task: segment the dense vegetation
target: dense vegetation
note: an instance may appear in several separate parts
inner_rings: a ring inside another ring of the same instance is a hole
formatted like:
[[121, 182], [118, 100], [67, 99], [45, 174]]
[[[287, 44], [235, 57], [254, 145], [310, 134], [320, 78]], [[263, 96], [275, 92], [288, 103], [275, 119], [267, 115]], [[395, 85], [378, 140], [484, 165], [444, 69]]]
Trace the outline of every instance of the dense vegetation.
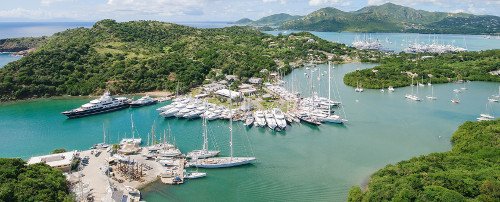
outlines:
[[0, 201], [12, 202], [15, 201], [25, 202], [32, 201], [72, 201], [74, 200], [69, 191], [66, 180], [61, 171], [52, 168], [45, 164], [40, 164], [26, 165], [26, 162], [20, 159], [12, 159], [0, 158]]
[[492, 71], [500, 70], [500, 50], [493, 50], [474, 52], [453, 53], [437, 55], [425, 56], [421, 54], [406, 54], [402, 53], [391, 57], [387, 57], [381, 60], [381, 65], [375, 67], [371, 69], [358, 70], [345, 75], [344, 80], [344, 84], [352, 86], [356, 86], [358, 82], [364, 87], [369, 88], [381, 88], [390, 86], [399, 87], [411, 85], [411, 76], [414, 76], [414, 83], [421, 82], [423, 76], [424, 84], [432, 80], [432, 83], [442, 83], [454, 81], [458, 79], [477, 81], [493, 81], [500, 82], [500, 76], [496, 76], [488, 73]]
[[284, 13], [280, 13], [278, 14], [274, 14], [269, 16], [263, 17], [257, 20], [253, 21], [247, 18], [243, 18], [233, 23], [235, 24], [246, 25], [267, 26], [278, 26], [284, 23], [285, 22], [298, 19], [304, 16], [292, 15], [291, 15]]
[[258, 21], [249, 22], [248, 20], [241, 21], [251, 25], [279, 25], [279, 29], [288, 29], [297, 30], [341, 32], [341, 31], [364, 32], [404, 32], [427, 33], [443, 33], [466, 34], [497, 34], [500, 30], [500, 17], [487, 15], [478, 16], [470, 14], [460, 13], [430, 12], [397, 5], [391, 3], [387, 3], [379, 6], [368, 6], [356, 11], [346, 12], [330, 7], [320, 9], [305, 16], [292, 16], [288, 15], [288, 18], [283, 18], [284, 14], [276, 14], [283, 16], [280, 18], [261, 18], [269, 20], [264, 23]]
[[17, 52], [30, 49], [35, 48], [39, 46], [44, 42], [46, 41], [47, 37], [25, 37], [23, 38], [2, 39], [0, 39], [0, 52]]
[[498, 201], [500, 197], [500, 120], [494, 121], [466, 122], [452, 135], [452, 140], [453, 147], [451, 151], [442, 153], [434, 153], [400, 162], [395, 165], [389, 165], [373, 174], [365, 192], [358, 187], [352, 187], [349, 193], [348, 201], [452, 201], [456, 202], [473, 200], [480, 201]]
[[152, 21], [138, 21], [119, 23], [112, 20], [98, 21], [92, 28], [77, 28], [58, 33], [47, 39], [36, 51], [17, 61], [8, 64], [0, 70], [0, 100], [17, 99], [58, 95], [84, 95], [99, 93], [107, 88], [113, 93], [130, 93], [157, 90], [175, 90], [178, 82], [181, 92], [200, 84], [207, 78], [214, 78], [224, 74], [234, 74], [244, 78], [259, 76], [261, 69], [275, 71], [279, 68], [288, 73], [291, 69], [290, 62], [309, 60], [312, 55], [314, 59], [327, 60], [327, 54], [335, 53], [337, 56], [357, 54], [355, 50], [344, 45], [328, 42], [308, 33], [297, 33], [290, 35], [271, 36], [249, 27], [231, 27], [219, 29], [199, 29], [174, 24]]

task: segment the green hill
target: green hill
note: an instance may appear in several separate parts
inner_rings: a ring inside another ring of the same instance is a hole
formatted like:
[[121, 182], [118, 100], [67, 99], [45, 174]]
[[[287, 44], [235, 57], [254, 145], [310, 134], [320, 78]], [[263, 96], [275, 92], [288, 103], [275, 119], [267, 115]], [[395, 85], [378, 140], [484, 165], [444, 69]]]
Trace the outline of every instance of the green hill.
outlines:
[[328, 42], [308, 33], [298, 33], [290, 35], [271, 36], [249, 27], [232, 27], [216, 29], [200, 29], [168, 23], [152, 21], [138, 21], [118, 23], [112, 20], [98, 21], [92, 28], [77, 28], [58, 33], [50, 37], [32, 53], [18, 61], [12, 62], [0, 69], [0, 100], [7, 100], [60, 95], [86, 95], [99, 93], [108, 88], [113, 93], [131, 93], [155, 90], [175, 90], [178, 82], [182, 92], [199, 85], [207, 78], [217, 78], [217, 72], [224, 74], [234, 74], [241, 77], [262, 76], [259, 72], [263, 69], [274, 71], [281, 66], [286, 73], [292, 69], [288, 63], [307, 59], [309, 53], [326, 61], [326, 54], [334, 51], [338, 55], [345, 55], [355, 50], [344, 45]]
[[284, 29], [315, 31], [333, 31], [338, 32], [342, 31], [365, 32], [405, 32], [428, 33], [447, 33], [480, 34], [494, 34], [500, 32], [500, 17], [496, 16], [484, 15], [480, 16], [469, 14], [459, 13], [432, 12], [419, 10], [390, 3], [377, 6], [369, 6], [353, 12], [346, 12], [333, 8], [323, 8], [297, 19], [284, 21], [279, 28]]
[[239, 20], [231, 23], [229, 24], [233, 24], [244, 25], [249, 24], [253, 22], [254, 22], [254, 21], [248, 18], [243, 18]]
[[273, 26], [280, 25], [285, 22], [301, 18], [303, 16], [284, 14], [286, 13], [279, 13], [281, 14], [276, 14], [261, 18], [260, 19], [253, 22], [251, 24], [255, 25], [266, 26]]
[[451, 139], [453, 146], [451, 152], [435, 153], [406, 160], [393, 165], [389, 165], [373, 174], [365, 191], [362, 191], [360, 187], [352, 187], [347, 200], [351, 202], [370, 201], [451, 201], [457, 202], [462, 201], [498, 201], [500, 197], [500, 119], [495, 121], [467, 122], [460, 126]]

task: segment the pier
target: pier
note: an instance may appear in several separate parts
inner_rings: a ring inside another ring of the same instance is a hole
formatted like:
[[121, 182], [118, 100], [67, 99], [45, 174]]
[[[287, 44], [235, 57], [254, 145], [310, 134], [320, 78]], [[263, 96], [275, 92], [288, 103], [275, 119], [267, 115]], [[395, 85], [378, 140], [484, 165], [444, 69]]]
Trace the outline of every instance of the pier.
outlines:
[[165, 167], [155, 159], [147, 157], [148, 151], [144, 146], [138, 153], [131, 155], [111, 155], [110, 149], [97, 149], [87, 150], [79, 152], [79, 157], [83, 159], [77, 171], [68, 174], [68, 178], [72, 185], [71, 188], [76, 195], [77, 201], [124, 201], [140, 201], [140, 193], [138, 190], [151, 183], [159, 179], [166, 184], [182, 184], [184, 181], [184, 169], [185, 159], [182, 157], [172, 158], [173, 164]]

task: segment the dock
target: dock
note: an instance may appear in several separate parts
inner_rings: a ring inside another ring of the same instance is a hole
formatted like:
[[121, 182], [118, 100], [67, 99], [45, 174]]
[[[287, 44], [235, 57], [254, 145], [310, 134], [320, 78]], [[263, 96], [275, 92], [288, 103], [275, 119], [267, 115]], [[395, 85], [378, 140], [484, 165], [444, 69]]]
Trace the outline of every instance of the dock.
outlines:
[[[144, 147], [137, 154], [124, 156], [111, 155], [109, 151], [105, 149], [97, 149], [87, 150], [79, 152], [79, 158], [88, 158], [88, 163], [79, 166], [78, 170], [68, 174], [68, 179], [71, 179], [71, 190], [75, 193], [77, 201], [122, 201], [124, 197], [129, 201], [140, 201], [140, 194], [136, 196], [132, 194], [147, 185], [160, 179], [164, 184], [182, 184], [184, 181], [184, 169], [185, 159], [181, 157], [173, 159], [174, 165], [165, 167], [160, 163], [154, 159], [149, 159], [144, 155], [149, 152]], [[167, 177], [168, 172], [173, 177]]]
[[160, 179], [162, 183], [167, 184], [183, 184], [184, 182], [184, 173], [185, 159], [181, 158], [183, 159], [175, 159], [173, 163], [173, 164], [177, 166], [173, 167], [167, 168], [164, 172], [160, 174]]

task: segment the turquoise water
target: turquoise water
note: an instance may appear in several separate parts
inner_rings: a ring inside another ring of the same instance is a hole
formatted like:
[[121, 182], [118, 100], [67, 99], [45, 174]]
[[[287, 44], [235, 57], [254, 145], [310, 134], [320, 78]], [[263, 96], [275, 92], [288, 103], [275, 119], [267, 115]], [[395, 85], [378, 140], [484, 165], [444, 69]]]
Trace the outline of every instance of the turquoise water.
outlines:
[[21, 56], [13, 56], [9, 53], [0, 53], [0, 68], [1, 68], [8, 63], [16, 60], [21, 58]]
[[[323, 39], [346, 44], [350, 46], [356, 38], [362, 39], [371, 37], [371, 38], [379, 40], [383, 46], [383, 48], [397, 52], [403, 51], [406, 48], [411, 44], [416, 42], [421, 43], [427, 43], [429, 44], [435, 41], [441, 44], [450, 44], [468, 49], [470, 51], [475, 51], [493, 49], [498, 49], [500, 46], [500, 39], [493, 39], [495, 38], [488, 39], [481, 35], [472, 35], [450, 34], [428, 34], [406, 33], [366, 33], [340, 32], [310, 32], [313, 34]], [[280, 33], [287, 34], [291, 32], [297, 32], [295, 31], [266, 31], [265, 33], [276, 35]]]
[[[246, 128], [239, 122], [234, 124], [235, 151], [236, 155], [254, 155], [259, 161], [253, 165], [235, 168], [215, 170], [203, 170], [209, 174], [206, 178], [189, 181], [181, 186], [171, 186], [155, 183], [142, 190], [145, 200], [152, 201], [345, 201], [349, 187], [364, 183], [372, 173], [388, 164], [423, 154], [449, 150], [451, 133], [464, 121], [472, 120], [485, 111], [487, 97], [498, 92], [498, 83], [474, 82], [467, 84], [468, 90], [459, 95], [462, 102], [457, 105], [450, 103], [453, 89], [463, 87], [456, 84], [442, 84], [433, 86], [438, 100], [434, 101], [411, 102], [404, 99], [404, 94], [409, 92], [410, 88], [402, 88], [393, 93], [382, 93], [378, 90], [366, 90], [362, 93], [355, 93], [353, 88], [342, 85], [341, 78], [345, 73], [360, 68], [370, 68], [374, 64], [346, 64], [336, 66], [334, 79], [338, 85], [349, 123], [344, 126], [338, 125], [324, 125], [317, 127], [300, 124], [291, 125], [286, 132], [275, 133], [263, 128]], [[0, 137], [3, 141], [0, 150], [0, 157], [18, 157], [27, 158], [36, 154], [45, 154], [56, 148], [63, 147], [69, 149], [86, 149], [94, 144], [102, 141], [102, 125], [106, 127], [110, 141], [115, 142], [126, 135], [130, 136], [130, 114], [132, 114], [139, 133], [144, 141], [152, 125], [156, 125], [156, 131], [162, 131], [171, 126], [173, 139], [184, 153], [201, 147], [201, 120], [190, 121], [173, 119], [163, 120], [154, 110], [161, 105], [125, 110], [77, 119], [66, 119], [60, 112], [80, 105], [91, 99], [84, 97], [46, 99], [0, 104]], [[228, 121], [223, 121], [209, 122], [211, 146], [222, 150], [222, 155], [228, 155]], [[294, 81], [304, 81], [304, 69], [297, 69], [285, 79], [294, 77]], [[430, 87], [423, 87], [419, 89], [421, 98], [430, 93]], [[305, 83], [296, 82], [295, 88], [302, 88], [305, 95], [308, 87]], [[327, 82], [323, 80], [321, 94], [327, 94]], [[499, 115], [500, 104], [494, 103], [491, 108]]]

